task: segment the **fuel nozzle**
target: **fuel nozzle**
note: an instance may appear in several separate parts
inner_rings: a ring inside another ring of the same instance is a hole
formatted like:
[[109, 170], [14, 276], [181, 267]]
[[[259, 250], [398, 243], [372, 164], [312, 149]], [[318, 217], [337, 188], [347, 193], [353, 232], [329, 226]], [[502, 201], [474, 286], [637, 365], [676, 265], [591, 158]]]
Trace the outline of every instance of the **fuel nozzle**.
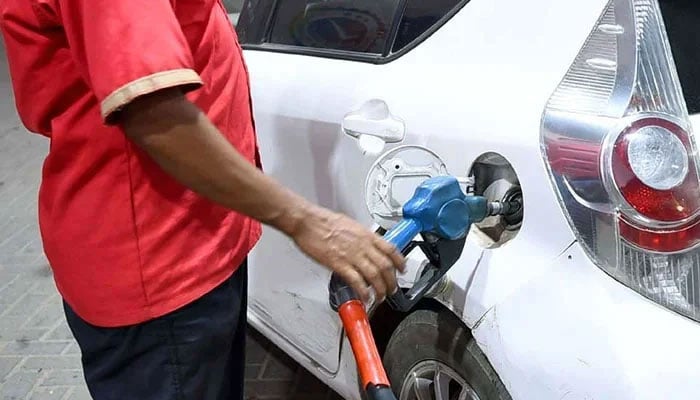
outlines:
[[494, 201], [488, 203], [488, 216], [513, 216], [520, 213], [522, 210], [522, 203], [521, 199], [513, 199], [515, 200]]
[[506, 193], [500, 201], [489, 202], [488, 207], [488, 212], [489, 216], [501, 216], [505, 224], [510, 227], [518, 227], [523, 220], [524, 208], [522, 192], [520, 187], [513, 187]]

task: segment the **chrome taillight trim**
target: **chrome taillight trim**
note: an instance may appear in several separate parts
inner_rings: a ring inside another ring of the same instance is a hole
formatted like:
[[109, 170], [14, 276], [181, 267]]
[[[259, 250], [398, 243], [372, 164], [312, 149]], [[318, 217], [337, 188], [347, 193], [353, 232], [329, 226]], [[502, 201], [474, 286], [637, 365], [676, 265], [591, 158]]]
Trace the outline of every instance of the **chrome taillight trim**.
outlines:
[[629, 204], [615, 184], [612, 173], [612, 145], [631, 122], [651, 116], [671, 121], [687, 132], [691, 148], [690, 155], [698, 168], [697, 152], [678, 78], [657, 0], [610, 0], [576, 58], [548, 102], [542, 118], [540, 146], [547, 171], [566, 218], [585, 252], [598, 267], [615, 279], [649, 299], [692, 319], [700, 322], [700, 248], [695, 247], [671, 254], [645, 250], [626, 241], [620, 236], [619, 225], [622, 215], [652, 229], [670, 229], [690, 222], [699, 215], [692, 216], [683, 221], [664, 223], [644, 217]]

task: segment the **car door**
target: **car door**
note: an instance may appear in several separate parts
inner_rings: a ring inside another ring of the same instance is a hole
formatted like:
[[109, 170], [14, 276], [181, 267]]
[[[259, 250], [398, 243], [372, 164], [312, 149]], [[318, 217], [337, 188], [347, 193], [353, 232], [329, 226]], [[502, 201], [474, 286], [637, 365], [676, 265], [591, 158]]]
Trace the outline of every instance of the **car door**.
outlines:
[[[245, 1], [237, 27], [250, 73], [255, 116], [264, 171], [313, 202], [353, 217], [370, 228], [374, 225], [365, 205], [365, 183], [369, 169], [381, 153], [398, 146], [429, 144], [431, 133], [426, 127], [434, 126], [419, 96], [411, 92], [411, 81], [420, 75], [421, 66], [394, 62], [447, 20], [467, 1], [442, 0], [431, 2], [396, 0], [258, 0]], [[329, 307], [327, 287], [331, 273], [304, 256], [289, 239], [269, 227], [264, 232], [262, 240], [251, 254], [249, 315], [252, 322], [266, 327], [281, 341], [293, 347], [331, 375], [338, 369], [342, 327], [338, 317]], [[480, 253], [474, 251], [466, 263], [476, 265]], [[409, 266], [416, 269], [422, 260], [411, 258]]]

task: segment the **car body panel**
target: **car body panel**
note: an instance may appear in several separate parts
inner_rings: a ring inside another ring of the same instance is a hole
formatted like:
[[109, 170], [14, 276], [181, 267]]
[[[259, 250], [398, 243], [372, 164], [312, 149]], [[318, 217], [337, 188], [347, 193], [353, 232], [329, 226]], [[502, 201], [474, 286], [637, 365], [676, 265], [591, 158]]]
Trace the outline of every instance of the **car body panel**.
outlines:
[[578, 400], [601, 399], [631, 400], [672, 399], [695, 399], [700, 391], [700, 382], [694, 365], [700, 357], [700, 324], [678, 315], [648, 300], [611, 278], [589, 260], [579, 245], [575, 244], [542, 271], [539, 275], [488, 311], [473, 331], [474, 336], [496, 370], [514, 399], [557, 399]]
[[[697, 393], [697, 386], [663, 372], [668, 381], [653, 390], [644, 375], [661, 369], [663, 345], [652, 351], [659, 363], [643, 368], [641, 339], [629, 340], [635, 329], [651, 343], [652, 334], [670, 334], [662, 325], [642, 332], [646, 312], [658, 323], [678, 328], [670, 337], [680, 342], [697, 333], [697, 325], [649, 302], [604, 274], [581, 252], [554, 193], [540, 151], [541, 118], [546, 103], [568, 69], [608, 1], [543, 0], [523, 2], [508, 0], [472, 0], [451, 20], [414, 49], [386, 65], [251, 49], [244, 51], [251, 76], [255, 115], [264, 169], [270, 175], [315, 202], [350, 215], [370, 227], [374, 225], [364, 205], [364, 180], [377, 155], [363, 154], [355, 139], [341, 132], [342, 117], [374, 99], [385, 102], [392, 114], [406, 121], [406, 137], [401, 143], [387, 145], [385, 150], [407, 144], [426, 146], [442, 158], [451, 174], [465, 177], [475, 159], [486, 152], [498, 152], [511, 163], [521, 183], [525, 204], [524, 222], [516, 238], [500, 247], [486, 250], [470, 237], [461, 258], [448, 274], [449, 288], [436, 298], [472, 328], [479, 344], [515, 399], [653, 398], [668, 383], [679, 384], [679, 393]], [[249, 321], [318, 377], [347, 398], [357, 398], [357, 380], [353, 358], [336, 314], [328, 307], [327, 284], [331, 273], [304, 257], [286, 237], [266, 227], [262, 240], [251, 255], [250, 304]], [[411, 257], [409, 272], [399, 278], [403, 286], [410, 285], [421, 261]], [[682, 346], [676, 342], [674, 358], [690, 362], [690, 356], [677, 354]], [[678, 367], [679, 377], [689, 376]], [[566, 337], [576, 337], [574, 345]], [[650, 388], [644, 395], [639, 388]]]

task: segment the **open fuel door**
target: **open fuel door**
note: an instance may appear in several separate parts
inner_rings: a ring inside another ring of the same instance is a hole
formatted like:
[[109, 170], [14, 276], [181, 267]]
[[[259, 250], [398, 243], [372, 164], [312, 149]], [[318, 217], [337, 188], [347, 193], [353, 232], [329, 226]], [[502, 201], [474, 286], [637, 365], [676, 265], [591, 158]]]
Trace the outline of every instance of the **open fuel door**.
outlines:
[[370, 215], [377, 224], [388, 231], [402, 216], [402, 206], [411, 198], [417, 186], [427, 179], [438, 176], [448, 175], [447, 167], [436, 153], [425, 147], [412, 145], [406, 145], [389, 150], [377, 159], [367, 174], [365, 185], [365, 204]]

